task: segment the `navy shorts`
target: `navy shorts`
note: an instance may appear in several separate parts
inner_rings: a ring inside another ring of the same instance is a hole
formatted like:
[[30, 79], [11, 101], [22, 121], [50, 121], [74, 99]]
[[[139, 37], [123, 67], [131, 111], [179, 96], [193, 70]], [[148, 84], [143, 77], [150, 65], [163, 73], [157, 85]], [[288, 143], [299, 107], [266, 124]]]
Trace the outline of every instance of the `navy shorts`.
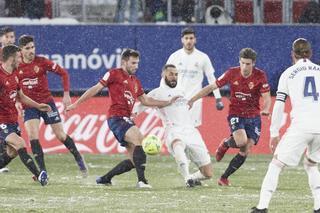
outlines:
[[44, 121], [45, 124], [53, 124], [61, 122], [61, 118], [57, 108], [54, 102], [48, 102], [50, 103], [46, 103], [51, 106], [52, 111], [48, 112], [43, 112], [35, 108], [28, 108], [24, 110], [24, 122], [25, 122], [32, 119], [40, 119], [40, 117], [42, 117]]
[[108, 122], [109, 129], [112, 131], [116, 139], [117, 139], [121, 146], [122, 146], [126, 147], [128, 144], [129, 143], [124, 140], [126, 132], [133, 126], [135, 126], [135, 124], [129, 117], [125, 117], [115, 116], [113, 117], [112, 117], [107, 120]]
[[255, 143], [255, 146], [258, 142], [260, 137], [261, 129], [261, 117], [259, 116], [251, 118], [238, 117], [238, 116], [231, 115], [227, 117], [231, 133], [239, 129], [244, 129], [246, 133], [248, 138], [253, 139]]
[[9, 134], [10, 135], [11, 133], [15, 133], [20, 136], [21, 136], [21, 130], [18, 124], [19, 123], [9, 124], [4, 123], [0, 124], [0, 140], [5, 142], [6, 144], [5, 140]]

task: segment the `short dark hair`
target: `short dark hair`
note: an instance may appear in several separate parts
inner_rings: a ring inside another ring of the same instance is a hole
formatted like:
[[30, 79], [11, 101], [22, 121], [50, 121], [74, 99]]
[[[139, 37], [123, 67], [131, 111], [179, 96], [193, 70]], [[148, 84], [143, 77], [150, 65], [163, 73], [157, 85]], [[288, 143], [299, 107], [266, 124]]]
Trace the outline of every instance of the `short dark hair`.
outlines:
[[18, 42], [20, 47], [26, 46], [28, 43], [33, 42], [34, 42], [34, 37], [30, 35], [22, 35], [21, 37], [20, 35]]
[[293, 51], [295, 56], [297, 59], [304, 58], [310, 58], [312, 53], [311, 44], [307, 41], [308, 40], [303, 38], [299, 38], [295, 40], [292, 45], [292, 51]]
[[162, 71], [164, 71], [168, 68], [176, 68], [176, 66], [172, 64], [165, 64], [162, 69]]
[[14, 56], [18, 51], [19, 53], [20, 49], [18, 46], [10, 44], [11, 45], [8, 45], [4, 47], [3, 46], [2, 53], [2, 58], [3, 62], [5, 62], [10, 58], [8, 57]]
[[252, 61], [256, 61], [257, 55], [257, 53], [251, 48], [245, 48], [241, 49], [241, 50], [239, 54], [239, 57], [242, 58], [248, 59], [252, 59]]
[[125, 61], [129, 60], [130, 56], [131, 57], [139, 58], [140, 54], [137, 50], [132, 49], [128, 48], [129, 49], [126, 49], [122, 52], [121, 57], [122, 60], [127, 60]]
[[181, 37], [185, 37], [183, 36], [190, 34], [194, 34], [195, 35], [196, 34], [193, 28], [189, 27], [185, 27], [187, 28], [182, 29], [181, 33]]
[[6, 26], [4, 28], [3, 26], [0, 30], [0, 37], [8, 33], [13, 32], [14, 32], [13, 28]]

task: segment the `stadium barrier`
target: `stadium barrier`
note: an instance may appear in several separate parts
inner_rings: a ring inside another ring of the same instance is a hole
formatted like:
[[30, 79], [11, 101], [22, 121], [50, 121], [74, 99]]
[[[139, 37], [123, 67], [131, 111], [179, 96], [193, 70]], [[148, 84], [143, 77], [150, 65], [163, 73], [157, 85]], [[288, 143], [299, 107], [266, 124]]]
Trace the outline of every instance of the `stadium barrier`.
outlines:
[[[165, 63], [170, 54], [181, 47], [180, 32], [185, 25], [65, 25], [37, 25], [29, 26], [15, 25], [15, 29], [18, 37], [23, 34], [33, 34], [36, 40], [37, 52], [46, 56], [69, 70], [72, 91], [83, 91], [95, 84], [103, 76], [107, 69], [120, 65], [120, 53], [126, 47], [137, 49], [141, 52], [141, 62], [137, 73], [145, 89], [153, 89], [159, 85], [161, 68]], [[238, 66], [238, 55], [240, 50], [245, 47], [251, 47], [257, 51], [258, 55], [256, 66], [267, 72], [272, 91], [276, 90], [278, 79], [283, 70], [291, 64], [291, 44], [297, 37], [304, 37], [310, 40], [315, 50], [320, 47], [320, 41], [319, 37], [320, 25], [292, 25], [288, 26], [278, 25], [265, 25], [257, 26], [241, 25], [215, 26], [194, 25], [197, 35], [197, 48], [208, 54], [216, 70], [216, 77], [220, 76], [229, 66]], [[49, 78], [50, 88], [55, 91], [61, 91], [60, 78], [50, 74]], [[320, 51], [314, 51], [313, 58], [316, 62], [320, 61]]]
[[[60, 98], [55, 98], [56, 103], [62, 118], [62, 122], [65, 130], [74, 140], [79, 150], [83, 153], [97, 153], [114, 154], [126, 152], [124, 148], [120, 146], [109, 129], [106, 118], [106, 113], [110, 103], [110, 99], [105, 97], [96, 97], [89, 100], [74, 111], [70, 112], [67, 115], [63, 112], [64, 108]], [[223, 138], [230, 135], [228, 124], [226, 119], [228, 111], [228, 107], [221, 111], [216, 110], [213, 97], [205, 97], [203, 104], [203, 123], [200, 129], [203, 138], [206, 143], [210, 153], [214, 154], [216, 149]], [[135, 121], [140, 130], [145, 135], [154, 134], [163, 139], [164, 129], [159, 118], [156, 114], [155, 110], [149, 109], [137, 117]], [[67, 152], [66, 147], [56, 139], [50, 127], [45, 125], [41, 120], [40, 131], [40, 141], [46, 153], [56, 153]], [[253, 153], [261, 154], [262, 153], [270, 153], [268, 146], [269, 142], [269, 132], [270, 120], [266, 117], [262, 117], [262, 130], [260, 140], [257, 146], [253, 147]], [[22, 123], [20, 122], [22, 129], [22, 135], [27, 141], [26, 133]], [[223, 98], [223, 101], [227, 107], [229, 102], [227, 98]], [[163, 153], [167, 153], [164, 145]], [[29, 150], [31, 145], [27, 142]], [[288, 101], [286, 105], [290, 107]], [[288, 124], [283, 128], [285, 129]]]

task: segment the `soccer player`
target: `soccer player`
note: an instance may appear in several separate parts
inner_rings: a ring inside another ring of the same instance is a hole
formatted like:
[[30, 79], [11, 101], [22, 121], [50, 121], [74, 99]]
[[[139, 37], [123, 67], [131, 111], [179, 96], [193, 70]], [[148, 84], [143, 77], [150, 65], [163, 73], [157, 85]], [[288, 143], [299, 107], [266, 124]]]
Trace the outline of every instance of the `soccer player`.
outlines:
[[[0, 51], [0, 62], [2, 62], [2, 48], [8, 45], [16, 43], [15, 42], [15, 33], [13, 29], [9, 27], [2, 27], [0, 30], [0, 42], [1, 46]], [[0, 160], [3, 158], [7, 159], [6, 162], [7, 165], [12, 159], [16, 157], [17, 153], [15, 152], [11, 152], [9, 151], [7, 152], [4, 142], [0, 142]], [[5, 167], [1, 168], [0, 166], [0, 173], [7, 172], [9, 171], [9, 169]], [[21, 106], [21, 104], [17, 104], [17, 107]], [[9, 155], [6, 154], [9, 152]]]
[[[2, 55], [3, 61], [0, 67], [0, 134], [0, 138], [2, 142], [4, 141], [7, 146], [8, 152], [14, 152], [18, 153], [19, 157], [26, 167], [27, 167], [43, 186], [47, 184], [47, 175], [45, 170], [40, 172], [32, 159], [28, 154], [25, 145], [25, 141], [20, 136], [20, 129], [18, 125], [18, 115], [17, 110], [15, 107], [15, 102], [17, 98], [23, 103], [30, 106], [35, 108], [42, 112], [48, 112], [52, 109], [49, 105], [45, 104], [40, 104], [34, 101], [27, 96], [22, 91], [19, 86], [19, 81], [16, 75], [17, 69], [21, 59], [20, 50], [17, 46], [13, 45], [8, 45], [3, 48]], [[0, 167], [2, 167], [9, 163], [11, 159], [1, 158], [0, 161]]]
[[[253, 213], [262, 212], [266, 212], [273, 193], [276, 189], [280, 173], [285, 166], [297, 166], [304, 152], [304, 167], [308, 177], [309, 184], [314, 200], [314, 213], [320, 213], [320, 173], [318, 167], [320, 160], [320, 124], [319, 120], [320, 116], [320, 99], [319, 95], [320, 89], [320, 66], [310, 61], [312, 53], [311, 45], [305, 38], [298, 38], [293, 42], [291, 55], [294, 65], [286, 69], [282, 74], [279, 81], [276, 99], [273, 110], [270, 131], [270, 148], [274, 152], [274, 156], [269, 166], [261, 187], [260, 198], [258, 206], [252, 210]], [[280, 140], [279, 132], [284, 112], [285, 102], [289, 95], [292, 108], [290, 113], [291, 119], [291, 123], [284, 136]]]
[[[178, 83], [177, 87], [181, 87], [185, 93], [187, 99], [189, 99], [196, 94], [202, 89], [202, 83], [205, 75], [209, 83], [212, 84], [215, 80], [214, 72], [215, 71], [209, 58], [207, 54], [195, 48], [196, 40], [196, 32], [191, 28], [189, 27], [182, 30], [181, 35], [181, 40], [183, 47], [171, 54], [166, 63], [175, 65], [179, 73], [178, 78]], [[202, 122], [202, 98], [194, 103], [194, 105], [191, 111], [192, 118], [193, 118], [195, 127], [201, 126]], [[223, 110], [224, 106], [221, 100], [221, 97], [219, 89], [215, 89], [213, 92], [216, 99], [216, 108], [219, 110]], [[164, 80], [161, 78], [161, 85], [165, 84]]]
[[22, 35], [19, 39], [19, 44], [22, 54], [22, 62], [19, 66], [17, 75], [19, 79], [20, 86], [24, 93], [35, 101], [46, 103], [51, 106], [52, 110], [51, 112], [44, 113], [33, 107], [23, 105], [24, 113], [24, 123], [30, 142], [32, 151], [36, 161], [41, 170], [47, 171], [45, 164], [43, 151], [39, 139], [39, 132], [40, 118], [42, 117], [45, 124], [49, 124], [58, 140], [66, 146], [66, 147], [74, 157], [84, 178], [87, 176], [87, 168], [83, 159], [76, 147], [73, 139], [64, 132], [60, 116], [48, 87], [48, 83], [47, 72], [49, 71], [61, 76], [64, 90], [63, 103], [65, 107], [72, 103], [69, 94], [69, 79], [67, 71], [55, 63], [43, 57], [37, 56], [35, 54], [35, 42], [33, 37], [29, 35]]
[[[191, 116], [191, 112], [189, 111], [188, 100], [184, 97], [185, 93], [181, 88], [177, 88], [178, 71], [175, 66], [171, 64], [166, 64], [162, 70], [162, 77], [164, 80], [165, 84], [151, 91], [147, 96], [160, 100], [168, 100], [174, 96], [181, 96], [176, 102], [169, 106], [157, 109], [165, 129], [165, 141], [169, 152], [175, 159], [178, 165], [178, 169], [183, 177], [187, 187], [193, 187], [201, 183], [200, 180], [210, 179], [212, 176], [212, 166], [210, 157], [206, 146], [198, 129], [194, 127], [194, 122]], [[198, 171], [192, 174], [189, 173], [189, 158], [199, 169]], [[138, 114], [146, 108], [141, 105], [136, 105], [134, 109]]]
[[[208, 94], [213, 90], [229, 83], [231, 92], [229, 112], [228, 118], [227, 118], [232, 135], [232, 137], [223, 144], [225, 153], [229, 147], [239, 147], [240, 149], [239, 153], [233, 158], [224, 173], [218, 181], [218, 185], [226, 186], [230, 185], [228, 177], [241, 167], [245, 160], [252, 146], [257, 144], [260, 136], [261, 128], [261, 119], [260, 115], [269, 115], [269, 111], [271, 103], [270, 89], [265, 72], [255, 67], [255, 65], [257, 54], [252, 48], [245, 48], [240, 51], [239, 58], [240, 66], [228, 69], [218, 80], [202, 89], [199, 93], [192, 98], [189, 103], [190, 107], [198, 99]], [[260, 112], [259, 100], [261, 95], [264, 101], [262, 110]]]
[[111, 105], [108, 111], [108, 124], [110, 129], [120, 144], [127, 149], [129, 158], [121, 162], [105, 175], [97, 178], [96, 182], [99, 184], [111, 185], [111, 179], [115, 176], [129, 171], [135, 167], [138, 178], [137, 188], [151, 188], [144, 174], [146, 161], [146, 155], [143, 150], [141, 145], [143, 138], [143, 136], [138, 128], [131, 119], [132, 109], [137, 98], [142, 104], [147, 106], [162, 107], [169, 105], [179, 97], [174, 97], [168, 101], [159, 101], [145, 95], [141, 83], [135, 75], [138, 68], [139, 60], [139, 52], [132, 49], [126, 49], [121, 56], [121, 67], [109, 70], [98, 83], [89, 89], [74, 103], [67, 107], [67, 110], [71, 110], [75, 108], [80, 104], [95, 95], [105, 87], [108, 87], [111, 100]]

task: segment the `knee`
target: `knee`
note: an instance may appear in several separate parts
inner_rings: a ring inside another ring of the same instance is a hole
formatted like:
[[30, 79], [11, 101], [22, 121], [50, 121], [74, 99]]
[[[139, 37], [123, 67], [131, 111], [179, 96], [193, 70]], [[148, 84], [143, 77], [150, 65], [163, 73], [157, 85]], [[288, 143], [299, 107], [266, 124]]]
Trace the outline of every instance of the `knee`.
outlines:
[[58, 140], [63, 143], [63, 141], [64, 143], [67, 137], [67, 135], [62, 131], [60, 131], [55, 134]]
[[21, 138], [20, 140], [16, 141], [15, 146], [16, 150], [17, 150], [21, 149], [25, 147], [25, 141]]
[[274, 157], [269, 165], [269, 167], [272, 165], [276, 166], [280, 168], [282, 171], [282, 167], [283, 169], [286, 165], [282, 162], [278, 160], [278, 159]]
[[243, 138], [236, 140], [236, 142], [237, 146], [241, 148], [241, 147], [245, 147], [247, 144], [247, 139], [241, 139]]
[[304, 161], [303, 165], [304, 163], [304, 169], [307, 171], [311, 169], [309, 168], [316, 167], [317, 167], [318, 164], [310, 159], [306, 157], [305, 156]]
[[14, 158], [18, 155], [17, 151], [11, 147], [9, 145], [7, 148], [7, 153], [9, 157]]
[[203, 174], [207, 179], [211, 179], [213, 175], [213, 173], [212, 169], [207, 169], [209, 170], [205, 170]]

